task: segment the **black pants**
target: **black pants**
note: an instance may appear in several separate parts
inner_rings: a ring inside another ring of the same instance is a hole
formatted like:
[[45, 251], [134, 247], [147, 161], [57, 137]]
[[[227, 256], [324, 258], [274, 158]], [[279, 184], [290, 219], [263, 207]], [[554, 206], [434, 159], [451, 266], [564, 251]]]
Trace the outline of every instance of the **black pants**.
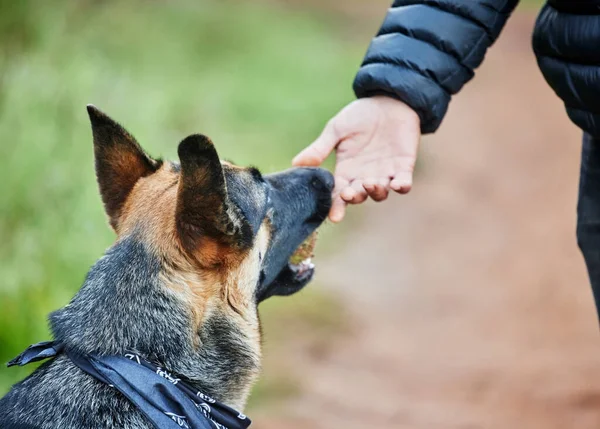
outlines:
[[587, 267], [597, 309], [600, 310], [600, 139], [596, 139], [584, 133], [580, 175], [579, 196], [577, 210], [578, 217], [577, 226], [577, 237], [579, 246], [583, 254]]

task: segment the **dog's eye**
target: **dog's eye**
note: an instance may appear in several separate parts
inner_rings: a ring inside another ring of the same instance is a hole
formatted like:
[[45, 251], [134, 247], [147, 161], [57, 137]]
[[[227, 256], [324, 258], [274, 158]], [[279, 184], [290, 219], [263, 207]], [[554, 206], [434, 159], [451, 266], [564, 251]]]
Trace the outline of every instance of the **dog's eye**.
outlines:
[[259, 284], [263, 284], [264, 281], [266, 276], [265, 277], [265, 273], [264, 270], [261, 270], [259, 278]]

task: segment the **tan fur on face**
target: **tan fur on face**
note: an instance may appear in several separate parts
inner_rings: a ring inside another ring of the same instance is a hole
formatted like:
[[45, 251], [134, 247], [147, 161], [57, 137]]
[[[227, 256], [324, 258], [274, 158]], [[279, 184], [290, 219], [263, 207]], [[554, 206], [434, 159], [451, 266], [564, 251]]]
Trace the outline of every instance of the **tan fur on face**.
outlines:
[[[211, 239], [203, 240], [194, 255], [186, 254], [179, 240], [175, 220], [179, 175], [168, 162], [152, 175], [140, 179], [128, 197], [119, 220], [117, 232], [120, 238], [133, 233], [139, 234], [150, 249], [163, 260], [165, 269], [161, 272], [162, 283], [183, 299], [190, 304], [195, 326], [200, 327], [208, 311], [219, 311], [228, 313], [231, 317], [239, 319], [240, 326], [256, 346], [256, 353], [260, 356], [260, 332], [255, 299], [255, 289], [259, 281], [261, 265], [261, 256], [265, 255], [270, 239], [270, 229], [266, 220], [256, 236], [254, 244], [250, 250], [234, 252]], [[197, 337], [192, 340], [197, 343]]]
[[264, 222], [255, 238], [254, 245], [246, 257], [236, 268], [226, 272], [222, 272], [222, 291], [224, 295], [220, 303], [228, 308], [222, 310], [230, 313], [230, 320], [234, 320], [244, 333], [246, 337], [244, 343], [252, 349], [252, 353], [255, 358], [254, 366], [255, 370], [248, 378], [248, 383], [241, 389], [241, 393], [237, 407], [243, 409], [252, 388], [260, 373], [260, 362], [262, 354], [261, 345], [261, 333], [255, 297], [255, 290], [260, 278], [261, 264], [261, 259], [265, 254], [269, 244], [271, 232], [267, 222]]
[[261, 257], [265, 255], [269, 244], [270, 236], [270, 229], [268, 223], [264, 222], [256, 236], [255, 241], [253, 246], [246, 256], [237, 267], [227, 270], [227, 272], [222, 272], [222, 280], [227, 301], [236, 312], [247, 320], [248, 309], [252, 313], [256, 313], [255, 308], [255, 300], [254, 296], [256, 287], [259, 281], [261, 264]]

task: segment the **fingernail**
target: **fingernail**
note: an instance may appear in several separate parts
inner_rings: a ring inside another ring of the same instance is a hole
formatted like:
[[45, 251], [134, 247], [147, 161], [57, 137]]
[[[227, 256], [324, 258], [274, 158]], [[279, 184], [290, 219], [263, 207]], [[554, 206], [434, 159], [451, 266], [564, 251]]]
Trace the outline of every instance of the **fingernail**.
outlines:
[[341, 191], [340, 196], [343, 200], [351, 200], [355, 197], [356, 193], [354, 189], [350, 188], [347, 187]]
[[336, 224], [340, 222], [343, 218], [343, 216], [335, 215], [334, 216], [330, 216], [330, 220], [332, 223], [336, 223]]
[[410, 183], [393, 181], [392, 182], [390, 185], [392, 188], [393, 189], [397, 191], [403, 188], [404, 187], [410, 187], [411, 185]]

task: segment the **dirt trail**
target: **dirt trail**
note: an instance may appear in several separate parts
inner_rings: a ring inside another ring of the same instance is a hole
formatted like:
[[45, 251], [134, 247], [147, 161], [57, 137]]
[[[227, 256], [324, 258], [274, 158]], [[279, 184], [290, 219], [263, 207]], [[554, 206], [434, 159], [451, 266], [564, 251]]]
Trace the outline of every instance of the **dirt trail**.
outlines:
[[282, 420], [256, 427], [367, 428], [600, 428], [600, 337], [585, 269], [574, 239], [576, 193], [580, 144], [578, 131], [568, 121], [558, 100], [544, 83], [528, 44], [534, 16], [515, 16], [476, 77], [453, 102], [441, 131], [422, 143], [423, 167], [411, 195], [363, 208], [361, 229], [349, 232], [348, 240], [328, 260], [320, 261], [319, 284], [326, 284], [346, 302], [356, 329], [351, 336], [336, 340], [332, 354], [321, 360], [308, 358], [297, 370], [305, 382], [303, 395], [284, 406]]

